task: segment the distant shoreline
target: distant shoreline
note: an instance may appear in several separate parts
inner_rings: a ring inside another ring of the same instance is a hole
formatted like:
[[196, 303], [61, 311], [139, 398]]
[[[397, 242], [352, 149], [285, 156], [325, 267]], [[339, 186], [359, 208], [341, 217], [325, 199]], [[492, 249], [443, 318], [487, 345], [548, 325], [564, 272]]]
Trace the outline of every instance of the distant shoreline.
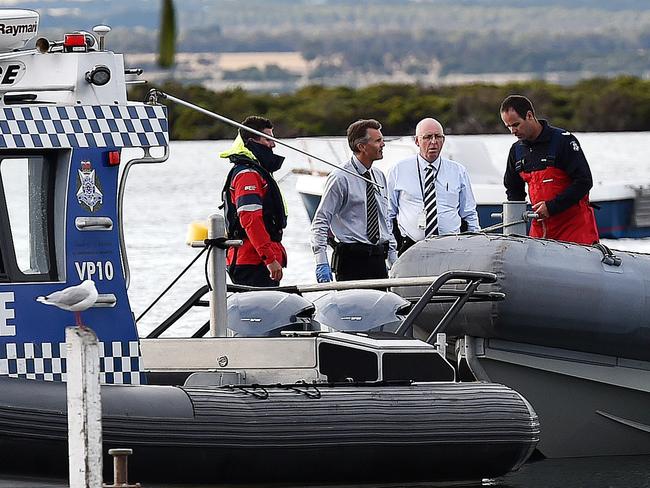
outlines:
[[[175, 55], [175, 66], [170, 70], [162, 69], [156, 65], [157, 53], [143, 53], [125, 54], [125, 59], [128, 64], [143, 68], [150, 82], [159, 82], [172, 79], [182, 83], [191, 82], [212, 90], [226, 90], [239, 87], [248, 91], [265, 92], [292, 92], [309, 85], [316, 84], [327, 86], [346, 86], [352, 88], [363, 88], [381, 83], [398, 84], [418, 84], [428, 86], [450, 86], [474, 84], [478, 83], [500, 85], [538, 81], [564, 85], [572, 85], [582, 80], [592, 78], [597, 75], [590, 71], [550, 71], [542, 74], [534, 72], [455, 73], [441, 74], [435, 71], [412, 74], [400, 71], [389, 74], [382, 74], [352, 71], [341, 74], [325, 76], [313, 76], [316, 62], [306, 60], [300, 51], [278, 52], [180, 52]], [[274, 67], [283, 71], [277, 79], [269, 80], [264, 71]], [[242, 76], [230, 80], [226, 74], [240, 72]], [[247, 78], [246, 71], [254, 75]], [[609, 77], [617, 76], [613, 72]]]
[[[502, 84], [481, 83], [462, 85], [429, 86], [420, 84], [377, 84], [358, 89], [343, 86], [329, 87], [313, 84], [289, 93], [247, 91], [242, 88], [216, 91], [192, 83], [184, 84], [174, 81], [132, 86], [129, 98], [142, 100], [152, 85], [189, 102], [200, 103], [203, 108], [239, 121], [252, 113], [269, 117], [282, 137], [326, 136], [341, 135], [352, 121], [362, 118], [375, 118], [383, 124], [385, 133], [399, 136], [411, 134], [420, 119], [433, 116], [442, 122], [448, 134], [501, 134], [506, 132], [498, 113], [499, 104], [507, 95], [515, 93], [526, 95], [534, 101], [538, 116], [550, 120], [553, 125], [575, 132], [650, 131], [650, 81], [632, 76], [621, 76], [614, 78], [598, 78], [583, 80], [570, 86], [536, 80]], [[196, 140], [227, 139], [233, 137], [235, 130], [206, 116], [200, 116], [179, 105], [169, 104], [171, 138], [175, 140]]]

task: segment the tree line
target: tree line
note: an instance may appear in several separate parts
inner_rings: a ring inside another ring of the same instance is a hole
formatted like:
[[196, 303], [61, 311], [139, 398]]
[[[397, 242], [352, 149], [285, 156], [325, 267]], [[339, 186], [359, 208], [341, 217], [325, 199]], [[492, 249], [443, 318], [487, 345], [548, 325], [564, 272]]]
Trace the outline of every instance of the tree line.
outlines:
[[[650, 81], [630, 76], [621, 76], [613, 79], [597, 78], [582, 81], [572, 86], [565, 86], [539, 81], [499, 85], [483, 84], [431, 87], [415, 85], [383, 84], [361, 88], [310, 86], [289, 94], [254, 93], [238, 89], [215, 92], [200, 86], [185, 86], [175, 82], [164, 83], [159, 88], [175, 96], [239, 122], [251, 114], [266, 116], [274, 122], [276, 136], [282, 137], [331, 136], [343, 135], [351, 122], [360, 118], [374, 118], [382, 122], [384, 134], [395, 136], [412, 135], [416, 123], [424, 117], [433, 116], [441, 122], [449, 134], [481, 134], [504, 133], [505, 129], [498, 113], [501, 101], [509, 94], [522, 94], [529, 97], [535, 105], [538, 117], [547, 118], [555, 125], [576, 132], [650, 131]], [[188, 108], [169, 102], [170, 135], [173, 140], [201, 140], [228, 139], [234, 137], [236, 131], [232, 127]], [[129, 94], [131, 100], [144, 99], [147, 90], [140, 85], [134, 85]]]

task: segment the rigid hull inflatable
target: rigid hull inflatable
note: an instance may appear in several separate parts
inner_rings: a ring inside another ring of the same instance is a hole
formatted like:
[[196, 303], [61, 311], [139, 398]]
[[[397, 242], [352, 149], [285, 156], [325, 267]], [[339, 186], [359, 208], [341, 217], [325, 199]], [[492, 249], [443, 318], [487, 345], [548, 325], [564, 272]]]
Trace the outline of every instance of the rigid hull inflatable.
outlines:
[[[400, 277], [435, 274], [454, 269], [492, 272], [499, 278], [495, 283], [483, 286], [506, 294], [506, 300], [473, 304], [463, 308], [447, 333], [452, 334], [462, 333], [482, 337], [490, 337], [641, 360], [650, 362], [650, 304], [647, 299], [650, 288], [650, 255], [617, 251], [614, 256], [621, 261], [607, 265], [608, 257], [598, 248], [524, 237], [477, 234], [473, 235], [445, 236], [420, 243], [414, 250], [402, 256], [391, 276]], [[436, 322], [446, 305], [429, 305], [417, 323]], [[401, 290], [401, 294], [417, 293], [416, 290]]]
[[[650, 453], [650, 319], [648, 297], [650, 286], [650, 256], [525, 237], [470, 234], [442, 237], [421, 242], [401, 256], [392, 271], [392, 276], [399, 277], [435, 274], [451, 269], [480, 270], [495, 273], [499, 278], [492, 284], [480, 285], [485, 289], [506, 293], [506, 300], [499, 302], [467, 304], [444, 332], [461, 338], [457, 348], [462, 364], [467, 363], [476, 377], [482, 380], [500, 382], [521, 392], [533, 405], [544, 429], [538, 449], [549, 457]], [[417, 321], [422, 330], [430, 330], [448, 306], [430, 303]], [[414, 292], [401, 289], [398, 293], [406, 295]]]
[[[129, 462], [131, 478], [166, 481], [261, 482], [399, 481], [478, 479], [502, 475], [525, 461], [534, 448], [537, 426], [531, 419], [531, 408], [519, 394], [501, 385], [474, 383], [460, 385], [452, 383], [436, 385], [355, 387], [351, 385], [253, 388], [142, 386], [104, 386], [102, 392], [103, 410], [103, 439], [105, 448], [129, 445], [136, 452]], [[5, 466], [37, 468], [42, 474], [65, 475], [67, 468], [67, 438], [65, 384], [0, 378], [0, 435]], [[111, 468], [109, 464], [105, 468], [107, 478]]]

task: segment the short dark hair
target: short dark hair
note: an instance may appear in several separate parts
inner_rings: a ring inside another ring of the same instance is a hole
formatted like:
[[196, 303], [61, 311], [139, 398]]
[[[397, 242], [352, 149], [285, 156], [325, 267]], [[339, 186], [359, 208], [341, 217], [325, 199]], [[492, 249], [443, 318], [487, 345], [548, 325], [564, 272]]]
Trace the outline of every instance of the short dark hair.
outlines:
[[521, 118], [525, 118], [528, 111], [530, 111], [534, 117], [535, 115], [535, 111], [532, 103], [527, 97], [520, 95], [511, 95], [506, 97], [501, 104], [500, 113], [504, 113], [510, 110], [514, 110]]
[[382, 127], [378, 121], [373, 119], [361, 119], [351, 124], [347, 130], [347, 137], [349, 146], [353, 153], [358, 153], [357, 145], [363, 143], [368, 143], [369, 138], [367, 133], [368, 129], [375, 129], [380, 130]]
[[[259, 116], [248, 116], [243, 122], [242, 120], [242, 125], [261, 132], [265, 129], [273, 129], [273, 125], [269, 119]], [[240, 128], [239, 133], [243, 141], [246, 142], [250, 139], [256, 139], [261, 137], [257, 135], [244, 129]]]

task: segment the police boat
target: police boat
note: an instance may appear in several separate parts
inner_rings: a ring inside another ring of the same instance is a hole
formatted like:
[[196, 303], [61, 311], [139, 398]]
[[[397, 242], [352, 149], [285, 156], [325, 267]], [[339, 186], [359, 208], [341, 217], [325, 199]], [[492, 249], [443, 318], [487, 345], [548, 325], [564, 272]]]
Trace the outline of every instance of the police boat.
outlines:
[[[456, 339], [457, 362], [478, 380], [502, 383], [522, 393], [538, 413], [543, 430], [537, 450], [550, 458], [563, 457], [650, 454], [650, 312], [648, 294], [650, 287], [650, 255], [610, 250], [603, 245], [589, 246], [526, 237], [520, 234], [513, 232], [508, 235], [476, 234], [444, 236], [420, 242], [403, 254], [393, 268], [391, 276], [403, 278], [437, 273], [450, 269], [480, 270], [494, 273], [499, 279], [489, 284], [481, 284], [481, 290], [506, 293], [507, 299], [497, 302], [468, 304], [442, 331]], [[429, 303], [415, 323], [421, 333], [430, 333], [430, 326], [447, 312], [448, 305]], [[410, 296], [416, 290], [393, 289], [402, 296]]]
[[[315, 306], [303, 297], [278, 290], [231, 295], [226, 311], [225, 273], [212, 273], [213, 289], [200, 288], [197, 298], [209, 291], [212, 319], [207, 328], [200, 322], [193, 337], [159, 337], [186, 308], [177, 311], [147, 338], [139, 338], [128, 296], [129, 270], [123, 234], [122, 201], [128, 172], [135, 164], [163, 162], [169, 157], [167, 109], [153, 100], [146, 103], [127, 101], [126, 86], [140, 71], [124, 67], [123, 57], [106, 49], [107, 26], [66, 34], [61, 41], [37, 40], [35, 49], [20, 49], [37, 33], [38, 13], [26, 10], [0, 10], [0, 23], [14, 26], [0, 33], [0, 451], [0, 471], [62, 476], [67, 475], [66, 362], [65, 328], [72, 323], [71, 313], [36, 303], [35, 298], [92, 279], [100, 293], [93, 307], [83, 313], [83, 320], [99, 337], [103, 448], [133, 448], [129, 462], [131, 478], [145, 483], [153, 480], [213, 483], [474, 480], [502, 475], [526, 462], [540, 436], [537, 416], [522, 395], [503, 385], [483, 382], [459, 383], [444, 354], [444, 338], [436, 345], [409, 337], [408, 330], [422, 304], [414, 307], [404, 319], [402, 299], [369, 297], [391, 310], [386, 323], [364, 324], [365, 331], [333, 331], [344, 328], [332, 316], [340, 312], [353, 317], [344, 298], [324, 300], [322, 322], [331, 322], [326, 331], [315, 318]], [[451, 274], [441, 281], [461, 279], [471, 284], [495, 279], [492, 274]], [[225, 264], [216, 258], [226, 241], [212, 237], [214, 269]], [[125, 163], [121, 160], [125, 149], [138, 149], [141, 155]], [[462, 300], [498, 298], [498, 294], [465, 295]], [[444, 292], [457, 302], [462, 298], [454, 292]], [[112, 463], [104, 460], [105, 477]], [[342, 320], [359, 326], [362, 320]], [[440, 295], [440, 282], [432, 293]]]

